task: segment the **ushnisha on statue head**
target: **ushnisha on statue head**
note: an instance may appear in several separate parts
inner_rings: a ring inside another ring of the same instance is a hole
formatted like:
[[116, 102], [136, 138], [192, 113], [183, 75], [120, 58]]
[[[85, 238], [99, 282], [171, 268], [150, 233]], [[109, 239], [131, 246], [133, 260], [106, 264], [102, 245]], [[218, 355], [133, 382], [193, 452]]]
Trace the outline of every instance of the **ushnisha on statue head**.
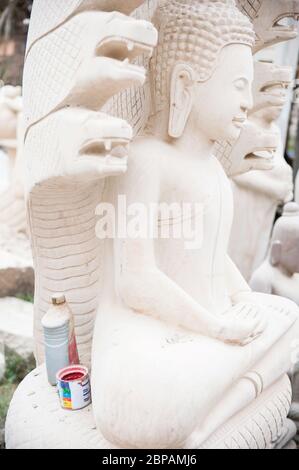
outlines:
[[193, 126], [193, 132], [200, 130], [212, 141], [222, 138], [229, 139], [238, 138], [241, 128], [247, 117], [247, 112], [252, 106], [251, 89], [253, 78], [252, 48], [255, 36], [251, 23], [236, 7], [233, 0], [165, 0], [160, 2], [152, 21], [159, 32], [159, 40], [150, 65], [150, 74], [153, 108], [148, 128], [154, 133], [158, 132], [172, 138], [181, 138], [187, 124]]

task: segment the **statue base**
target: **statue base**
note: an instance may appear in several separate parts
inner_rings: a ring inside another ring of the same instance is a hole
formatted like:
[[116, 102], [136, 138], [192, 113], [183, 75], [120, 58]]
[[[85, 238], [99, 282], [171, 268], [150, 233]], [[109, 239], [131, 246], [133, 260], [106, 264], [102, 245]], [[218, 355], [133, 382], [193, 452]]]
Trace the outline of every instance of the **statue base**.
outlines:
[[[5, 433], [7, 449], [23, 449], [27, 448], [40, 449], [68, 449], [72, 448], [81, 449], [112, 449], [116, 447], [106, 440], [97, 429], [94, 420], [91, 405], [81, 410], [73, 411], [62, 409], [59, 403], [56, 387], [51, 387], [48, 383], [44, 364], [26, 376], [17, 389], [12, 399], [7, 417]], [[247, 407], [227, 421], [200, 446], [201, 449], [231, 448], [252, 449], [294, 448], [292, 440], [296, 433], [296, 427], [292, 421], [287, 418], [291, 393], [291, 384], [286, 374], [267, 389]]]

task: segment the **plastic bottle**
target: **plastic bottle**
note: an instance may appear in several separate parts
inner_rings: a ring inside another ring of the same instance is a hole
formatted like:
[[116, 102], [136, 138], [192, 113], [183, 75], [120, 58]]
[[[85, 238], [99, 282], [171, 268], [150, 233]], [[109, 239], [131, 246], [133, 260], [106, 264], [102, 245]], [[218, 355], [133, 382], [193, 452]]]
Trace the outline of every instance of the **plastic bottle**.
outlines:
[[61, 369], [71, 364], [79, 364], [79, 360], [74, 329], [73, 315], [69, 306], [63, 294], [54, 294], [52, 298], [52, 304], [47, 312], [42, 319], [41, 323], [42, 323], [44, 334], [45, 352], [45, 356], [48, 380], [51, 385], [56, 385], [56, 373]]

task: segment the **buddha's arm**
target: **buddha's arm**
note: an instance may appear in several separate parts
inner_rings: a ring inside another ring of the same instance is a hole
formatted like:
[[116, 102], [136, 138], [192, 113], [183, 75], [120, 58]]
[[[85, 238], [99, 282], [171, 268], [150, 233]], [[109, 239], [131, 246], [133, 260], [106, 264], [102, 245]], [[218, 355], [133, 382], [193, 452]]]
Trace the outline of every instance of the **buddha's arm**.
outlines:
[[229, 295], [233, 303], [234, 304], [238, 302], [238, 298], [240, 294], [246, 293], [250, 293], [251, 289], [234, 263], [228, 255], [227, 256], [226, 274], [227, 280], [227, 286]]
[[[134, 238], [128, 235], [125, 240], [116, 240], [116, 257], [117, 261], [116, 270], [116, 289], [123, 302], [130, 308], [140, 313], [152, 316], [166, 322], [181, 326], [193, 331], [225, 341], [232, 341], [242, 344], [249, 341], [248, 340], [259, 326], [256, 319], [248, 319], [243, 321], [239, 318], [221, 318], [213, 315], [199, 304], [162, 271], [158, 268], [155, 258], [153, 238]], [[156, 166], [152, 162], [149, 154], [147, 159], [139, 158], [130, 162], [129, 170], [118, 189], [118, 193], [126, 194], [128, 207], [132, 204], [138, 202], [139, 207], [143, 206], [154, 217], [150, 221], [145, 217], [141, 223], [155, 223], [157, 217], [149, 210], [151, 204], [159, 201], [160, 187], [160, 176]], [[147, 227], [140, 227], [142, 229], [147, 230]]]
[[[141, 244], [137, 242], [126, 241], [123, 245], [122, 257], [126, 257], [126, 266], [122, 265], [122, 271], [119, 277], [118, 284], [118, 291], [122, 299], [127, 306], [138, 312], [149, 315], [169, 323], [187, 328], [187, 329], [210, 336], [215, 336], [217, 333], [217, 324], [207, 310], [206, 310], [198, 304], [182, 289], [166, 275], [156, 267], [154, 261], [149, 261], [149, 255], [150, 247], [145, 243]], [[141, 261], [141, 252], [147, 251], [147, 259], [145, 264], [135, 262], [127, 252], [139, 251], [139, 260]], [[139, 268], [135, 265], [139, 263]]]
[[120, 263], [116, 286], [118, 294], [126, 305], [137, 312], [148, 315], [171, 324], [183, 327], [189, 330], [227, 342], [231, 342], [245, 345], [251, 341], [263, 331], [264, 325], [257, 316], [257, 310], [248, 304], [240, 303], [228, 311], [226, 316], [214, 316], [198, 303], [156, 266], [153, 250], [153, 241], [127, 239], [119, 244], [119, 255]]
[[[173, 324], [208, 335], [215, 335], [217, 325], [212, 316], [181, 288], [157, 267], [154, 250], [154, 239], [150, 236], [133, 238], [132, 234], [127, 234], [127, 239], [116, 241], [116, 257], [118, 261], [117, 290], [124, 303], [129, 307], [141, 313], [146, 314]], [[148, 227], [157, 223], [157, 212], [150, 209], [159, 203], [161, 188], [161, 164], [155, 156], [154, 147], [148, 155], [145, 148], [138, 149], [135, 145], [131, 151], [127, 174], [120, 180], [117, 193], [126, 195], [127, 206], [128, 210], [138, 204], [145, 215], [139, 223], [140, 233], [148, 233]]]
[[243, 302], [258, 306], [258, 311], [261, 312], [261, 307], [265, 304], [269, 304], [269, 296], [262, 298], [260, 294], [253, 292], [251, 288], [247, 283], [238, 269], [234, 263], [227, 254], [227, 286], [229, 295], [231, 299], [233, 305], [237, 305]]

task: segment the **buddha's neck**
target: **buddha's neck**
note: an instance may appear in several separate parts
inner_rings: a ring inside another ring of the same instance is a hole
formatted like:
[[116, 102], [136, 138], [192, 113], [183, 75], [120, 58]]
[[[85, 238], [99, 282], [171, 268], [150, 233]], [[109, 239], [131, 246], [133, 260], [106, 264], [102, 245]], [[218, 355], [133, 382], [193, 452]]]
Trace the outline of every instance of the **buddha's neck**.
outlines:
[[173, 143], [176, 148], [177, 149], [184, 154], [184, 158], [188, 157], [193, 158], [204, 160], [210, 158], [213, 152], [213, 147], [214, 143], [210, 140], [197, 129], [196, 129], [188, 123], [183, 134], [180, 138], [174, 140]]
[[191, 115], [181, 137], [176, 139], [170, 138], [168, 134], [168, 115], [161, 112], [160, 113], [150, 118], [144, 131], [144, 135], [153, 135], [173, 145], [178, 151], [184, 155], [184, 158], [199, 158], [203, 160], [212, 157], [214, 142], [209, 139], [202, 133], [200, 131], [193, 120], [194, 119]]

